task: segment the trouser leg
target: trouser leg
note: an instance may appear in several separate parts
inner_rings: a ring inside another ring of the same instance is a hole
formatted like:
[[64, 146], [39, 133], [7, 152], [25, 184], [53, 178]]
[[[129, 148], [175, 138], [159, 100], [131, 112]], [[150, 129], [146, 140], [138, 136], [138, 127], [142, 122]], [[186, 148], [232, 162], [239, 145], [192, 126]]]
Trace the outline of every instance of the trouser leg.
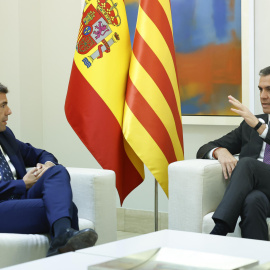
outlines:
[[68, 173], [63, 166], [58, 165], [48, 169], [33, 187], [25, 194], [21, 200], [11, 200], [0, 202], [0, 233], [21, 233], [26, 234], [43, 233], [47, 233], [52, 230], [53, 223], [60, 218], [67, 217], [71, 220], [71, 227], [76, 230], [78, 230], [78, 211], [76, 206], [72, 201], [72, 194], [70, 184], [70, 178]]
[[[10, 233], [33, 234], [48, 233], [52, 230], [49, 222], [47, 218], [46, 209], [44, 203], [42, 199], [23, 199], [21, 200], [13, 200], [5, 201], [0, 203], [0, 233]], [[78, 230], [77, 207], [73, 202], [73, 213], [71, 221], [71, 227], [76, 230]]]
[[243, 158], [239, 160], [239, 161], [232, 174], [230, 182], [227, 188], [223, 198], [221, 202], [215, 212], [213, 218], [215, 222], [219, 220], [223, 221], [230, 227], [230, 232], [234, 231], [237, 220], [240, 215], [244, 202], [247, 196], [251, 191], [255, 189], [260, 191], [264, 193], [269, 201], [270, 197], [270, 166], [266, 164], [255, 159], [249, 158]]
[[268, 227], [266, 219], [269, 214], [270, 204], [268, 199], [264, 193], [258, 190], [254, 190], [248, 194], [244, 202], [241, 212], [241, 220], [240, 225], [242, 237], [245, 238], [261, 240], [269, 240], [268, 231]]
[[42, 199], [30, 199], [26, 200], [13, 200], [5, 201], [0, 203], [0, 233], [18, 233], [27, 234], [44, 233], [48, 233], [50, 229], [50, 225], [47, 219], [46, 210]]
[[46, 211], [47, 218], [51, 227], [55, 221], [61, 218], [66, 217], [70, 218], [72, 225], [74, 229], [78, 229], [78, 224], [77, 209], [72, 202], [72, 193], [70, 183], [70, 178], [69, 174], [65, 168], [61, 165], [50, 167], [31, 189], [29, 189], [26, 195], [26, 199], [38, 198], [42, 198]]

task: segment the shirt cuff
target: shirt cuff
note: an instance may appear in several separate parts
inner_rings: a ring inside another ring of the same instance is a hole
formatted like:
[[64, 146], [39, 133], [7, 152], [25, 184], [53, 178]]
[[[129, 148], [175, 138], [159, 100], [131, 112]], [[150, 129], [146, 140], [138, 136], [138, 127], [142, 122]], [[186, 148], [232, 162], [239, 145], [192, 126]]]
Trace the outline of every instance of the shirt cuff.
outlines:
[[213, 156], [213, 154], [214, 150], [218, 148], [219, 147], [216, 147], [212, 149], [212, 150], [208, 152], [206, 156], [207, 156], [207, 158], [212, 160], [216, 160]]
[[48, 163], [52, 163], [55, 167], [56, 164], [54, 162], [50, 161], [46, 161], [45, 164]]
[[265, 139], [268, 132], [268, 128], [269, 130], [268, 125], [267, 123], [266, 126], [266, 127], [261, 135], [258, 135], [263, 139]]

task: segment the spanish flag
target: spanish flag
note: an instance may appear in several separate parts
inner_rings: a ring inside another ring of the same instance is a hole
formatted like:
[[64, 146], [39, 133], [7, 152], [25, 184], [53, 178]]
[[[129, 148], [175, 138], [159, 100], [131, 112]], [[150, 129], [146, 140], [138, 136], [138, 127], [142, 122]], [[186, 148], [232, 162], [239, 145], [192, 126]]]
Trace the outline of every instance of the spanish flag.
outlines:
[[159, 183], [166, 194], [168, 195], [168, 165], [173, 162], [184, 158], [183, 153], [183, 137], [181, 115], [180, 97], [176, 72], [176, 66], [170, 0], [140, 0], [138, 16], [130, 67], [126, 96], [123, 127], [124, 136], [129, 144], [141, 160], [148, 168]]
[[122, 134], [126, 86], [130, 61], [131, 51], [131, 47], [128, 27], [124, 2], [123, 0], [101, 0], [86, 0], [81, 21], [70, 79], [65, 105], [65, 112], [68, 121], [80, 139], [104, 169], [112, 169], [116, 174], [116, 186], [120, 197], [121, 205], [129, 193], [141, 183], [144, 178], [144, 173], [143, 164], [126, 141]]

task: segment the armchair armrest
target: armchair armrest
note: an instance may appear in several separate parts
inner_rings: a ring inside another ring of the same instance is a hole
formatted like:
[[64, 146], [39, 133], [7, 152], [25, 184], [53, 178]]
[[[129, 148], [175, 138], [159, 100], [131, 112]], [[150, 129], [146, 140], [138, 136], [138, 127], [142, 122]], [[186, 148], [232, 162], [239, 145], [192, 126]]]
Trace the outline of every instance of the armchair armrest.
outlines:
[[221, 166], [218, 161], [214, 160], [200, 159], [188, 160], [175, 162], [169, 165], [169, 204], [168, 208], [169, 216], [169, 229], [196, 232], [202, 232], [202, 221], [204, 216], [209, 213], [215, 211], [222, 198], [226, 188], [227, 184], [223, 176]]
[[101, 244], [117, 240], [116, 204], [115, 174], [113, 171], [100, 169], [76, 168], [67, 167], [67, 169], [71, 177], [71, 183], [73, 194], [73, 200], [78, 208], [79, 214], [78, 212], [79, 218], [87, 219], [92, 221], [99, 236], [97, 244]]

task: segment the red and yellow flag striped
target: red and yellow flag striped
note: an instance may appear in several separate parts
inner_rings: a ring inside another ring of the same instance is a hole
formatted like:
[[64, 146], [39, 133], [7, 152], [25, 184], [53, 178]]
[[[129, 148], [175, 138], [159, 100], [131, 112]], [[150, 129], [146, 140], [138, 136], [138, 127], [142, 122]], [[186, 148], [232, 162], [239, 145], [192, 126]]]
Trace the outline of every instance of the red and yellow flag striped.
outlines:
[[123, 137], [122, 129], [126, 87], [131, 51], [130, 39], [124, 2], [121, 0], [115, 3], [115, 0], [86, 0], [80, 27], [74, 59], [65, 106], [65, 111], [68, 121], [81, 140], [104, 169], [112, 169], [116, 174], [116, 186], [122, 203], [128, 194], [141, 183], [144, 177], [143, 164]]
[[183, 153], [183, 137], [181, 115], [180, 97], [176, 71], [175, 51], [173, 38], [171, 10], [170, 0], [141, 0], [140, 3], [129, 74], [126, 96], [123, 127], [124, 137], [141, 160], [148, 168], [159, 183], [166, 194], [168, 195], [168, 165], [173, 162], [184, 158]]

